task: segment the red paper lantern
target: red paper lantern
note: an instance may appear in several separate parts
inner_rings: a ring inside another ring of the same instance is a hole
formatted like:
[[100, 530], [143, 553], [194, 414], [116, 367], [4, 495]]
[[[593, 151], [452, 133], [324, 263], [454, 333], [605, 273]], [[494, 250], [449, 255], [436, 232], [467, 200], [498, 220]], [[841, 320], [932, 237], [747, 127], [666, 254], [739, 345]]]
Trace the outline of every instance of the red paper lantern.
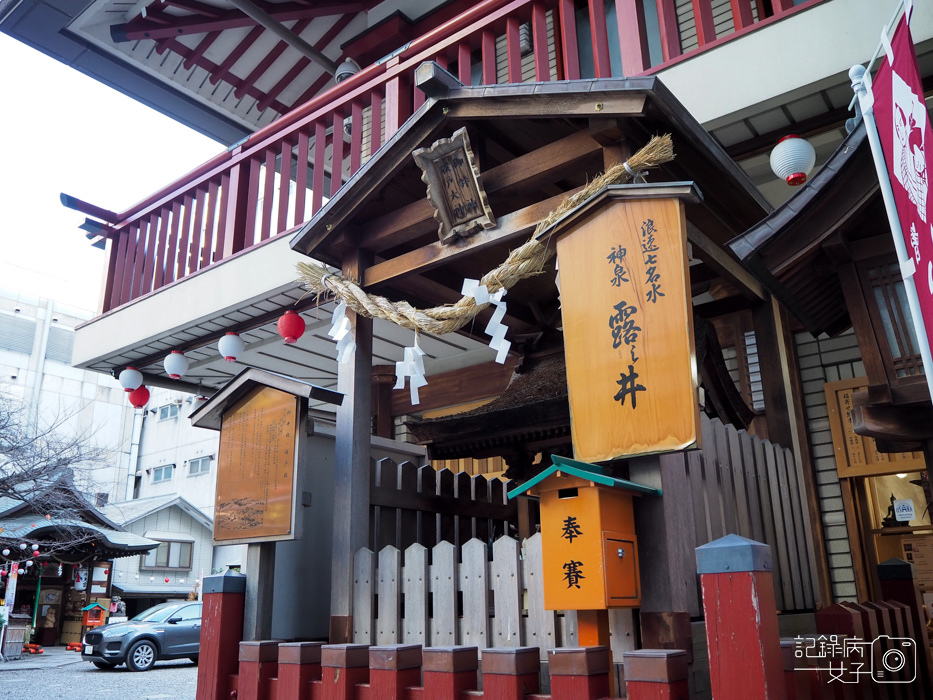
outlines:
[[103, 575], [109, 575], [110, 571], [109, 569], [105, 569], [103, 573], [105, 574]]
[[38, 551], [33, 551], [32, 554], [33, 557], [37, 557], [40, 556], [40, 552]]
[[165, 583], [169, 583], [170, 581], [170, 580], [167, 576], [164, 580]]
[[294, 343], [302, 336], [305, 331], [306, 325], [304, 320], [298, 313], [293, 310], [287, 310], [277, 323], [277, 329], [279, 333], [285, 340], [285, 342], [290, 344]]
[[136, 408], [141, 408], [146, 405], [150, 397], [150, 392], [145, 386], [141, 386], [129, 394], [129, 400], [132, 406]]

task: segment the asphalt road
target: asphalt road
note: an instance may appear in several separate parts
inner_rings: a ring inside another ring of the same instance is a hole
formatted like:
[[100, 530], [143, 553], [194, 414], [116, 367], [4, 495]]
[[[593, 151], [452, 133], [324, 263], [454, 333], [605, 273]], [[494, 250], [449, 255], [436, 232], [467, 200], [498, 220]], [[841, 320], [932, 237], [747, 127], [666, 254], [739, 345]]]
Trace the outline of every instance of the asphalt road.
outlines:
[[0, 675], [0, 692], [3, 696], [32, 697], [41, 689], [41, 697], [65, 700], [72, 698], [93, 698], [100, 700], [194, 700], [196, 692], [197, 667], [188, 660], [158, 662], [150, 671], [138, 673], [129, 671], [123, 666], [107, 671], [98, 670], [89, 662], [70, 663], [60, 666], [14, 670], [16, 662], [7, 665]]

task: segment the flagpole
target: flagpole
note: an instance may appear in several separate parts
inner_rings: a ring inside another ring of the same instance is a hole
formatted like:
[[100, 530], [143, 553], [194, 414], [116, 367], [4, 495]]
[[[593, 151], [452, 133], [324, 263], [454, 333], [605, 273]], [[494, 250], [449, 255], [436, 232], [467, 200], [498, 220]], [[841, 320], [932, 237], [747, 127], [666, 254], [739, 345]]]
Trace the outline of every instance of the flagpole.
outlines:
[[852, 88], [862, 107], [862, 117], [871, 149], [886, 212], [894, 243], [919, 348], [928, 390], [933, 400], [933, 361], [917, 292], [914, 273], [906, 274], [912, 265], [913, 260], [907, 249], [897, 212], [896, 204], [873, 111], [872, 100], [865, 83], [866, 68], [859, 64], [852, 67], [849, 72]]

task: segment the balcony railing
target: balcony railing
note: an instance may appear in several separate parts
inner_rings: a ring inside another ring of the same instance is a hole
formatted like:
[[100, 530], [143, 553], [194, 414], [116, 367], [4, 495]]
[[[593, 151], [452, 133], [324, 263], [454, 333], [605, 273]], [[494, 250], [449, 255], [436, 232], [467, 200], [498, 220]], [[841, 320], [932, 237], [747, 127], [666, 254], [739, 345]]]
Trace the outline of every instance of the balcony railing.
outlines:
[[794, 0], [656, 0], [657, 21], [645, 15], [643, 0], [487, 0], [413, 41], [392, 56], [370, 66], [318, 96], [124, 212], [112, 213], [78, 202], [76, 208], [105, 220], [113, 242], [102, 312], [106, 312], [297, 227], [310, 217], [426, 99], [413, 85], [413, 72], [423, 61], [434, 61], [453, 72], [465, 85], [560, 80], [653, 73], [694, 54], [826, 0], [810, 0], [794, 5]]

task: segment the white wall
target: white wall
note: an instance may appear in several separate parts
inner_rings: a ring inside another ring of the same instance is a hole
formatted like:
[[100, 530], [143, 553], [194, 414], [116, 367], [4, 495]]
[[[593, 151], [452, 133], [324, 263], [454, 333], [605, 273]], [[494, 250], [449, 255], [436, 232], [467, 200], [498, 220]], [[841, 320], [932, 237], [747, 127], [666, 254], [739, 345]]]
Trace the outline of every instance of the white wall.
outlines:
[[123, 498], [129, 465], [129, 446], [133, 420], [133, 410], [118, 382], [111, 377], [71, 367], [71, 352], [75, 326], [89, 318], [91, 314], [70, 308], [58, 302], [0, 290], [0, 390], [22, 402], [29, 418], [41, 427], [57, 423], [62, 435], [85, 435], [90, 444], [106, 450], [102, 467], [78, 475], [79, 485], [93, 502], [97, 493], [104, 493], [110, 502]]

